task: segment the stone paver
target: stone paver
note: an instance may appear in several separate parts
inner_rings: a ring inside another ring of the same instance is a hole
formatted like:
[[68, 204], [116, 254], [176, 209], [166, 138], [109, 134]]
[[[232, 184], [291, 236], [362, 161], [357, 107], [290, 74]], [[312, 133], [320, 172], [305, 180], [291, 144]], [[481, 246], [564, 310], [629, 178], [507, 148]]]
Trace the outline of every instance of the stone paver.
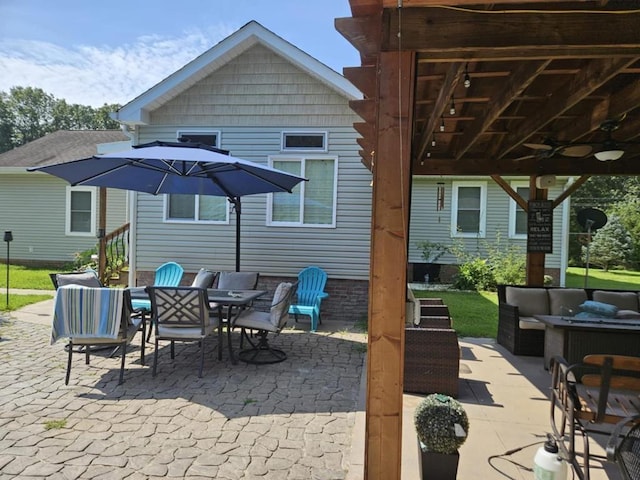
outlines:
[[69, 386], [63, 385], [67, 358], [63, 341], [50, 345], [50, 302], [45, 306], [27, 308], [27, 312], [0, 317], [0, 361], [4, 365], [0, 382], [0, 478], [64, 478], [93, 479], [212, 478], [242, 480], [312, 478], [342, 480], [348, 477], [350, 451], [364, 358], [366, 335], [326, 320], [318, 333], [310, 334], [303, 325], [285, 331], [272, 342], [289, 354], [287, 361], [273, 365], [232, 365], [225, 349], [222, 362], [217, 360], [217, 338], [207, 338], [204, 378], [197, 378], [198, 348], [196, 344], [176, 344], [176, 359], [170, 360], [168, 343], [161, 348], [157, 376], [152, 378], [153, 344], [147, 344], [147, 366], [140, 365], [140, 334], [127, 352], [124, 385], [117, 385], [120, 356], [110, 358], [107, 351], [93, 353], [90, 365], [85, 365], [83, 355], [74, 355]]

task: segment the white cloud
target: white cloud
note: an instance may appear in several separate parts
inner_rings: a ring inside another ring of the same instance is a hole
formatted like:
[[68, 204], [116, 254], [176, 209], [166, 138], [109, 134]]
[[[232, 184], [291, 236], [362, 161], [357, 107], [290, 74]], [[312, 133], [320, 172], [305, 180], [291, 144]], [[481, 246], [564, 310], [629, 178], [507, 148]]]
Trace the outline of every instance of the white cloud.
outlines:
[[8, 92], [14, 86], [39, 88], [59, 99], [64, 99], [68, 102], [97, 107], [114, 103], [125, 104], [153, 86], [235, 31], [236, 27], [219, 26], [208, 31], [191, 30], [178, 37], [172, 37], [155, 35], [139, 37], [135, 42], [116, 47], [80, 45], [69, 48], [64, 48], [52, 43], [23, 40], [0, 40], [0, 91]]

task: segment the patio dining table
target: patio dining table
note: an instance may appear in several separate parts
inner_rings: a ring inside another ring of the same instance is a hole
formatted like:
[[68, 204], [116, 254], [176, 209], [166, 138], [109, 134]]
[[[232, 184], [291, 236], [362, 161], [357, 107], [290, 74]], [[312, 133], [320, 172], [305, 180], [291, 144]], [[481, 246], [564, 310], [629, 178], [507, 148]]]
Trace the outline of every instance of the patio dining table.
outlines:
[[[227, 327], [227, 338], [229, 353], [232, 364], [237, 365], [237, 360], [233, 352], [231, 333], [231, 326], [235, 318], [242, 312], [243, 308], [251, 304], [253, 301], [267, 293], [267, 290], [231, 290], [207, 289], [207, 296], [211, 306], [217, 310], [219, 321], [219, 335], [222, 335], [222, 329], [225, 324]], [[128, 290], [130, 290], [132, 299], [144, 299], [148, 301], [149, 297], [144, 287], [133, 287]], [[218, 352], [218, 359], [221, 360], [222, 356], [221, 348]]]

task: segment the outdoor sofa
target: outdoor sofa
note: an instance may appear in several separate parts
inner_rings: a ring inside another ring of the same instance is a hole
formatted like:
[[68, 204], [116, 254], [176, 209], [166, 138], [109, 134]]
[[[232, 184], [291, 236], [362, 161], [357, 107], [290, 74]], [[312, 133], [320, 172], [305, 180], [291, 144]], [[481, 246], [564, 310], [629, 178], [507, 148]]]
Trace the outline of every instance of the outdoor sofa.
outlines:
[[[507, 285], [498, 285], [497, 289], [499, 306], [498, 333], [497, 342], [515, 355], [544, 356], [544, 346], [545, 326], [533, 317], [537, 315], [560, 315], [573, 316], [577, 314], [593, 316], [611, 316], [619, 319], [632, 318], [640, 318], [640, 292], [586, 288], [542, 287]], [[593, 307], [593, 312], [589, 311]]]

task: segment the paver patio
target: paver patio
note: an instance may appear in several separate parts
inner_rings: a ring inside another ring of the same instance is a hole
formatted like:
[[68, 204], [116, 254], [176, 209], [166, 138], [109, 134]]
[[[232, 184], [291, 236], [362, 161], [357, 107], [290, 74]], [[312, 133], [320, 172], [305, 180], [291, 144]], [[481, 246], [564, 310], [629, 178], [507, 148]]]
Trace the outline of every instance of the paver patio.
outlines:
[[[51, 301], [30, 306], [0, 322], [0, 360], [5, 365], [0, 380], [0, 478], [66, 478], [143, 479], [169, 478], [362, 480], [363, 476], [366, 335], [348, 324], [326, 321], [318, 333], [309, 334], [307, 325], [285, 331], [273, 342], [290, 354], [285, 362], [273, 365], [232, 365], [224, 351], [222, 361], [217, 362], [216, 338], [209, 338], [203, 379], [197, 377], [198, 346], [176, 344], [176, 360], [170, 360], [168, 342], [161, 352], [157, 378], [152, 378], [150, 368], [139, 364], [139, 335], [128, 353], [124, 385], [117, 386], [119, 359], [97, 354], [86, 367], [83, 355], [75, 355], [69, 387], [63, 384], [67, 358], [63, 342], [49, 345]], [[462, 480], [511, 478], [532, 480], [533, 455], [549, 429], [548, 372], [544, 371], [542, 358], [513, 356], [490, 339], [462, 339], [460, 400], [467, 410], [471, 424], [468, 441], [462, 446], [458, 478]], [[421, 395], [404, 395], [402, 480], [418, 480], [418, 451], [411, 417]], [[592, 480], [620, 478], [614, 465], [593, 463]], [[65, 420], [64, 426], [47, 430], [47, 421]], [[505, 459], [498, 456], [518, 447], [525, 447]], [[153, 360], [149, 343], [148, 362]]]

